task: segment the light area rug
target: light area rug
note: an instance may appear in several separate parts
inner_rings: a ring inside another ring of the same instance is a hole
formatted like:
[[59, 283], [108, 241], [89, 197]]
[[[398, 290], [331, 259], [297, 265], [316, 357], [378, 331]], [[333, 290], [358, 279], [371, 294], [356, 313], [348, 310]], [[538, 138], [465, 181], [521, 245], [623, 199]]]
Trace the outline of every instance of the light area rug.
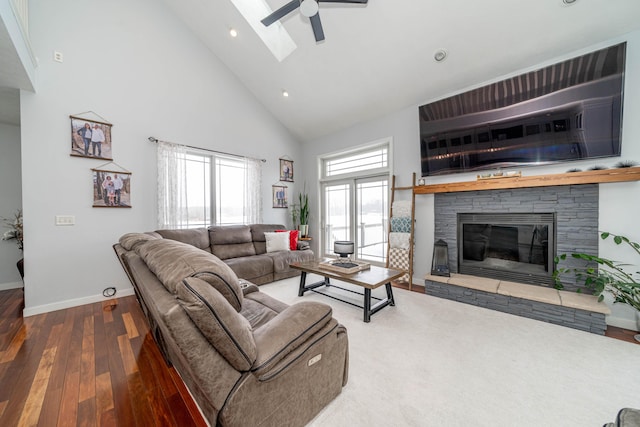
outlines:
[[[353, 427], [392, 426], [600, 426], [615, 419], [617, 412], [624, 407], [640, 408], [640, 345], [404, 290], [394, 287], [395, 306], [386, 307], [372, 316], [370, 323], [364, 323], [362, 309], [310, 292], [301, 297], [297, 296], [299, 277], [260, 286], [262, 291], [289, 304], [310, 300], [326, 303], [333, 307], [333, 316], [348, 329], [350, 358], [349, 379], [341, 394], [310, 422], [309, 426]], [[384, 287], [374, 290], [373, 295], [384, 297]], [[308, 282], [320, 280], [320, 276], [308, 275]], [[354, 295], [354, 302], [363, 303], [358, 296]]]

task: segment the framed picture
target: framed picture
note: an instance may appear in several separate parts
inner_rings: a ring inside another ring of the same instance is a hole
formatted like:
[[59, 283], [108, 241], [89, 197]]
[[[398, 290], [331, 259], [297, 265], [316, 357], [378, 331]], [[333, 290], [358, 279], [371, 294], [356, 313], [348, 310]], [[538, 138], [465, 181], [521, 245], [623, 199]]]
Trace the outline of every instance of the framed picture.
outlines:
[[280, 181], [289, 182], [294, 182], [293, 160], [291, 160], [280, 158]]
[[93, 207], [131, 208], [131, 173], [102, 170], [93, 169]]
[[70, 116], [71, 122], [71, 156], [94, 158], [112, 160], [112, 141], [111, 130], [112, 124], [78, 117], [74, 116]]
[[288, 208], [288, 202], [287, 187], [285, 186], [272, 185], [272, 194], [273, 208]]

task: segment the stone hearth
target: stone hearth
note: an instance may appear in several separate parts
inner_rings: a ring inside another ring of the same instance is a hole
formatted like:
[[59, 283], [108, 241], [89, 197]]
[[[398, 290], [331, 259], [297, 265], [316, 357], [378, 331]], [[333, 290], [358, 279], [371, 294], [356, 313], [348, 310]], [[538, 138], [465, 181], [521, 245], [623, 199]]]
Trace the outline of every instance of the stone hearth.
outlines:
[[517, 315], [602, 335], [604, 335], [606, 328], [605, 316], [611, 312], [606, 304], [597, 302], [597, 297], [568, 291], [559, 291], [555, 289], [525, 284], [457, 274], [453, 274], [449, 277], [426, 275], [425, 280], [425, 292], [430, 295]]

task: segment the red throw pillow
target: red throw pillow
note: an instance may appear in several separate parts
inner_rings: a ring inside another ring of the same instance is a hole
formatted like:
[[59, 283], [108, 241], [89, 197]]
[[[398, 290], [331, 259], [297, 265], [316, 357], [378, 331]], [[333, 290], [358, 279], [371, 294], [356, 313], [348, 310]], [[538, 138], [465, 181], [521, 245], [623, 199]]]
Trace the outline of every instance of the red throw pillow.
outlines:
[[275, 230], [275, 232], [289, 232], [290, 240], [290, 250], [297, 250], [297, 246], [299, 234], [299, 230]]

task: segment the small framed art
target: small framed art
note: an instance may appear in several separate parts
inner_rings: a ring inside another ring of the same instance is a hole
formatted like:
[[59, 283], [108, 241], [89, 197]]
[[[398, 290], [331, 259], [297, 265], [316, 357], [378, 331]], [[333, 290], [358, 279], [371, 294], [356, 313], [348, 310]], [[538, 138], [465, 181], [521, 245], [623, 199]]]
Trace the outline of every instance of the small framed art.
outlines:
[[112, 141], [111, 130], [112, 124], [88, 119], [75, 116], [70, 116], [71, 124], [71, 156], [94, 158], [112, 160]]
[[93, 207], [131, 208], [131, 173], [92, 169], [93, 173]]
[[287, 188], [286, 186], [272, 185], [272, 192], [273, 208], [288, 208], [288, 199]]
[[280, 181], [287, 182], [294, 182], [293, 160], [286, 159], [284, 158], [280, 158]]

